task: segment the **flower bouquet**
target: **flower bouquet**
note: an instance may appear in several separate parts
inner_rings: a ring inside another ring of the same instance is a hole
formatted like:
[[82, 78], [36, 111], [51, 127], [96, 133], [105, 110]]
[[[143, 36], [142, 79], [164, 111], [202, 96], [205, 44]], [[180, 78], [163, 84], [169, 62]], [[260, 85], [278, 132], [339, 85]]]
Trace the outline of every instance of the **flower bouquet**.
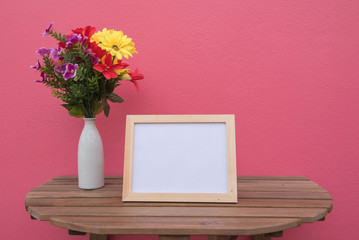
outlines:
[[38, 60], [37, 64], [31, 67], [40, 72], [41, 80], [35, 80], [51, 88], [53, 96], [60, 99], [64, 102], [63, 106], [67, 109], [70, 115], [76, 117], [94, 118], [95, 116], [103, 111], [106, 116], [109, 116], [110, 106], [108, 101], [121, 104], [124, 100], [113, 91], [120, 85], [119, 81], [129, 81], [133, 83], [138, 91], [138, 85], [137, 81], [145, 77], [136, 70], [132, 71], [127, 68], [129, 65], [123, 62], [123, 58], [127, 59], [137, 52], [131, 38], [127, 37], [123, 32], [105, 28], [101, 31], [96, 32], [95, 27], [89, 26], [73, 29], [71, 33], [64, 35], [55, 31], [52, 22], [43, 34], [44, 38], [48, 34], [58, 41], [58, 48], [49, 48], [42, 47], [35, 52], [42, 57], [43, 63]]
[[74, 29], [70, 34], [64, 35], [53, 30], [53, 24], [52, 22], [42, 35], [44, 36], [49, 35], [58, 41], [58, 47], [49, 49], [42, 47], [35, 52], [42, 57], [42, 63], [38, 60], [36, 65], [30, 67], [40, 72], [41, 80], [35, 80], [51, 88], [53, 96], [60, 99], [64, 102], [63, 106], [67, 109], [70, 115], [78, 118], [84, 117], [85, 124], [79, 140], [78, 151], [78, 171], [79, 187], [85, 189], [92, 189], [104, 186], [104, 160], [103, 147], [101, 137], [95, 125], [95, 116], [103, 111], [107, 118], [109, 114], [110, 108], [108, 101], [121, 104], [124, 100], [113, 91], [120, 85], [119, 81], [130, 81], [138, 88], [137, 80], [143, 79], [145, 77], [136, 70], [132, 71], [127, 68], [129, 65], [123, 62], [123, 58], [127, 59], [137, 52], [131, 38], [124, 35], [122, 31], [108, 30], [105, 28], [101, 31], [96, 32], [95, 27], [89, 26]]

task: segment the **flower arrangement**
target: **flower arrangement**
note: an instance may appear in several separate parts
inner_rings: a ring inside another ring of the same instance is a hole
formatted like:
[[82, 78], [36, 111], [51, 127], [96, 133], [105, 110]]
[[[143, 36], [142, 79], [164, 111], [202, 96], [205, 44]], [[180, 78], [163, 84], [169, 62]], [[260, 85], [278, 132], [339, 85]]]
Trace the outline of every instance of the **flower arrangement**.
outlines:
[[129, 81], [133, 83], [138, 90], [138, 85], [137, 80], [144, 79], [143, 75], [139, 73], [137, 68], [134, 72], [127, 68], [129, 65], [123, 62], [123, 58], [127, 59], [137, 52], [131, 38], [124, 35], [122, 31], [108, 30], [105, 28], [101, 31], [96, 32], [95, 27], [89, 26], [73, 29], [71, 34], [64, 35], [55, 31], [52, 22], [43, 34], [43, 37], [49, 35], [58, 41], [58, 47], [53, 49], [41, 48], [36, 51], [42, 58], [42, 64], [38, 61], [32, 68], [36, 69], [40, 74], [41, 80], [35, 80], [51, 88], [53, 96], [62, 100], [65, 104], [62, 104], [68, 111], [71, 116], [78, 117], [92, 118], [103, 111], [107, 118], [110, 110], [109, 101], [116, 103], [122, 103], [124, 100], [113, 91], [120, 85], [119, 81]]

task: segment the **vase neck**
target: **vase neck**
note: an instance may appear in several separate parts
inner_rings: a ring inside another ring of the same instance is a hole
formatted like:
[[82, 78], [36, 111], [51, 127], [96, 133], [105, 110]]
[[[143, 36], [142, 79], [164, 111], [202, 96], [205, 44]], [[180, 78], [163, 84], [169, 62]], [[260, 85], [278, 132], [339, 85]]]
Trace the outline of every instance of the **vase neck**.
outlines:
[[95, 126], [95, 122], [96, 118], [83, 118], [85, 123], [85, 126]]
[[95, 121], [97, 119], [95, 118], [83, 118], [85, 122], [87, 121], [91, 122], [89, 121]]

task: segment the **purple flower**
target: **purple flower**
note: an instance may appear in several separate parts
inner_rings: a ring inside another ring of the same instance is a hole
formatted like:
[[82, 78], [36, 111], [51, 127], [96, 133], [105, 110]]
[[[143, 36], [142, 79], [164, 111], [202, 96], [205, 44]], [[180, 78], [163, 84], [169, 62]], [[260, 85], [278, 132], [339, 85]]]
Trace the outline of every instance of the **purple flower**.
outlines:
[[47, 30], [46, 28], [44, 34], [43, 32], [43, 37], [44, 37], [49, 33], [51, 29], [54, 24], [54, 22], [51, 22], [48, 27]]
[[41, 56], [43, 56], [47, 54], [50, 54], [51, 50], [52, 49], [47, 49], [43, 47], [41, 48], [40, 48], [35, 52]]
[[58, 49], [51, 49], [52, 58], [54, 61], [58, 61], [59, 59], [59, 55], [61, 52], [61, 48], [62, 47], [58, 46]]
[[86, 49], [83, 45], [82, 48], [84, 55], [91, 54], [92, 52], [90, 49]]
[[89, 37], [85, 36], [81, 38], [83, 39], [80, 41], [82, 45], [84, 42], [87, 42], [88, 38]]
[[67, 80], [74, 77], [76, 74], [76, 70], [78, 66], [77, 64], [68, 63], [65, 68], [65, 72], [63, 74], [64, 79]]
[[91, 60], [91, 64], [93, 65], [97, 65], [96, 64], [100, 63], [100, 59], [98, 57], [97, 58], [95, 54], [93, 54], [89, 55], [89, 56]]
[[64, 79], [67, 80], [74, 77], [76, 74], [76, 70], [78, 66], [77, 64], [67, 63], [69, 64], [66, 64], [60, 65], [54, 68], [55, 71], [61, 73]]
[[41, 83], [45, 80], [45, 76], [44, 72], [41, 72], [40, 76], [42, 77], [42, 80], [35, 80], [35, 82]]
[[88, 55], [91, 60], [91, 64], [94, 65], [98, 64], [100, 61], [100, 60], [97, 56], [96, 58], [96, 54], [91, 51], [91, 49], [86, 49], [84, 46], [82, 47], [84, 55]]
[[59, 53], [60, 53], [57, 49], [53, 49], [51, 50], [52, 58], [54, 61], [58, 61], [59, 59]]
[[61, 73], [63, 75], [64, 74], [66, 69], [66, 65], [60, 65], [56, 67], [53, 69], [57, 72]]
[[66, 46], [67, 47], [68, 47], [78, 43], [81, 43], [82, 37], [80, 34], [71, 34], [67, 37], [66, 38], [66, 42], [65, 40]]
[[41, 63], [40, 65], [39, 59], [36, 64], [37, 65], [31, 66], [29, 67], [37, 70], [35, 71], [38, 71], [41, 67]]

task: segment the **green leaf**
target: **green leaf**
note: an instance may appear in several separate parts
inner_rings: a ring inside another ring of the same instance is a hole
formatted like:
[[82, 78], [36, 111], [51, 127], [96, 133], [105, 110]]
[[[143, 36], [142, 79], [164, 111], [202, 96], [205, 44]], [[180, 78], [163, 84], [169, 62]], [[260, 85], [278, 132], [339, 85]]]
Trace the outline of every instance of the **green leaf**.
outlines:
[[102, 107], [104, 111], [105, 116], [108, 117], [110, 109], [110, 105], [108, 103], [106, 98], [103, 98], [102, 101]]
[[95, 111], [96, 110], [94, 113], [94, 117], [95, 116], [103, 111], [103, 109], [101, 105], [101, 104], [97, 103], [99, 104], [95, 105], [96, 107]]
[[115, 83], [114, 83], [111, 81], [107, 81], [105, 85], [105, 88], [106, 94], [110, 94], [114, 91], [115, 87]]
[[69, 105], [69, 104], [61, 104], [62, 106], [66, 108], [66, 109], [70, 111], [70, 110], [74, 107]]
[[121, 103], [125, 101], [121, 98], [121, 97], [114, 93], [112, 93], [108, 96], [108, 100], [110, 100], [112, 102], [117, 103]]
[[96, 78], [94, 77], [90, 77], [92, 78], [88, 78], [89, 85], [89, 89], [92, 94], [98, 94], [100, 90], [98, 82]]
[[76, 106], [72, 107], [69, 111], [69, 115], [79, 118], [83, 117], [84, 115], [80, 107]]
[[84, 84], [73, 84], [70, 88], [73, 94], [76, 98], [81, 98], [85, 97], [85, 96], [87, 92], [87, 90]]

